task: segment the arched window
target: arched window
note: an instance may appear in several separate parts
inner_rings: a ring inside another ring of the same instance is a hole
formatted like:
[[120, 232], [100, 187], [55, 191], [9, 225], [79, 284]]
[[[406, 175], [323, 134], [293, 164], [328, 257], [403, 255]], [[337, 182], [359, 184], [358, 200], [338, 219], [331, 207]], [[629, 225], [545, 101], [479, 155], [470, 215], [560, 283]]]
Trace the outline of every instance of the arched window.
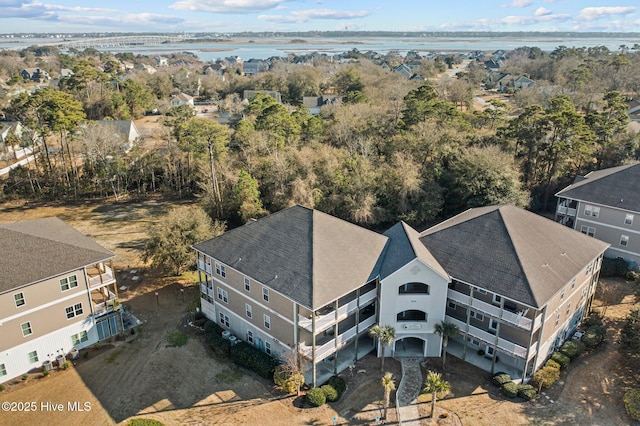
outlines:
[[404, 284], [399, 287], [399, 294], [429, 294], [430, 290], [429, 286], [427, 284], [416, 282], [413, 282]]
[[397, 314], [397, 322], [408, 321], [427, 321], [427, 315], [424, 311], [418, 310], [406, 310]]

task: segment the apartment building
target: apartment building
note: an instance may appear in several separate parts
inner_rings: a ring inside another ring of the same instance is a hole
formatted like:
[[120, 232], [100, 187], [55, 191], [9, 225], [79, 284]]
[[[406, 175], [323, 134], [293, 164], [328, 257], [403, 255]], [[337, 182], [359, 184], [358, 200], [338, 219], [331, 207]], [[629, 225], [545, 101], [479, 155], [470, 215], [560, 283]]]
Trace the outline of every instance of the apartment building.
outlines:
[[555, 194], [558, 199], [556, 214], [556, 221], [583, 233], [611, 244], [605, 255], [614, 258], [621, 257], [628, 261], [632, 267], [637, 269], [640, 264], [640, 163], [615, 167], [592, 172], [584, 176], [578, 176], [572, 184]]
[[44, 361], [55, 361], [58, 355], [67, 355], [73, 348], [80, 349], [121, 332], [123, 328], [123, 321], [117, 300], [117, 288], [112, 262], [115, 255], [57, 218], [47, 218], [36, 220], [0, 225], [0, 331], [0, 384], [42, 366]]
[[202, 311], [232, 334], [281, 359], [288, 353], [298, 353], [310, 362], [306, 381], [316, 386], [377, 347], [368, 335], [368, 329], [376, 323], [395, 327], [396, 336], [387, 355], [437, 357], [441, 354], [442, 340], [434, 326], [444, 320], [457, 324], [462, 333], [450, 342], [448, 351], [488, 371], [502, 370], [525, 379], [571, 334], [586, 312], [594, 294], [603, 253], [609, 245], [514, 206], [496, 206], [469, 210], [421, 233], [401, 221], [383, 234], [378, 234], [312, 209], [295, 206], [240, 227], [195, 246], [200, 276]]

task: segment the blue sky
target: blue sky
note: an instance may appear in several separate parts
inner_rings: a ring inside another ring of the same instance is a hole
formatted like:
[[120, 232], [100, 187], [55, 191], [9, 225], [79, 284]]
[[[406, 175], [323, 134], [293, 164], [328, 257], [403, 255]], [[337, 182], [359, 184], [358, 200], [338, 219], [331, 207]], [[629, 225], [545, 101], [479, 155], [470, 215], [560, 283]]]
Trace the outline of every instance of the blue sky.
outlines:
[[110, 32], [133, 31], [174, 32], [302, 31], [313, 30], [472, 31], [607, 31], [640, 32], [640, 3], [636, 0], [451, 0], [193, 0], [114, 0], [108, 1], [86, 0], [0, 0], [0, 33], [43, 32]]

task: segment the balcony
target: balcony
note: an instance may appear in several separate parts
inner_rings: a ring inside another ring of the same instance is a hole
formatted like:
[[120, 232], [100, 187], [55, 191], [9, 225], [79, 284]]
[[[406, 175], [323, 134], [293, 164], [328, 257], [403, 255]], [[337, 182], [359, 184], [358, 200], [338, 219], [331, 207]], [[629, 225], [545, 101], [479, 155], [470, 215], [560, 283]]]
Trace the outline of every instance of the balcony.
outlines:
[[[319, 361], [329, 356], [332, 352], [345, 346], [352, 339], [357, 336], [357, 330], [362, 331], [367, 329], [375, 324], [375, 316], [371, 316], [360, 323], [358, 327], [355, 326], [338, 335], [337, 338], [333, 338], [320, 346], [316, 346], [315, 355], [315, 360]], [[310, 359], [312, 358], [312, 346], [307, 346], [304, 342], [300, 342], [300, 352], [306, 357]]]
[[461, 305], [468, 306], [479, 311], [490, 315], [496, 318], [500, 318], [504, 321], [526, 330], [530, 331], [533, 323], [533, 330], [536, 330], [541, 324], [542, 313], [533, 320], [527, 317], [523, 314], [514, 313], [504, 309], [501, 311], [500, 307], [488, 303], [475, 298], [471, 300], [471, 306], [470, 303], [470, 296], [460, 292], [448, 288], [447, 298]]
[[89, 283], [90, 289], [94, 289], [102, 287], [108, 285], [116, 283], [114, 272], [109, 266], [103, 264], [99, 264], [93, 267], [87, 268], [87, 275], [89, 279]]
[[562, 215], [571, 216], [575, 217], [578, 211], [574, 208], [566, 207], [567, 206], [558, 205], [557, 212], [557, 214]]
[[95, 290], [91, 292], [91, 298], [93, 305], [93, 316], [100, 316], [107, 313], [119, 309], [119, 303], [117, 297], [114, 293], [110, 291], [106, 294], [99, 290]]
[[213, 298], [214, 296], [213, 288], [209, 288], [207, 285], [207, 283], [200, 283], [201, 289], [201, 293], [204, 294], [208, 295], [209, 297]]
[[[337, 322], [345, 318], [351, 313], [355, 311], [360, 306], [364, 306], [376, 298], [377, 294], [376, 288], [360, 296], [359, 303], [357, 298], [351, 300], [338, 308], [337, 317]], [[316, 334], [328, 328], [336, 322], [336, 314], [335, 310], [330, 306], [324, 311], [321, 309], [316, 311], [315, 324], [315, 328]], [[300, 315], [298, 317], [298, 325], [308, 331], [313, 332], [313, 322], [311, 318]]]
[[204, 271], [210, 275], [212, 274], [212, 265], [209, 263], [205, 263], [205, 261], [201, 259], [198, 259], [198, 268], [203, 271]]
[[[496, 336], [488, 332], [469, 325], [468, 328], [466, 323], [457, 319], [447, 315], [445, 318], [448, 322], [454, 323], [463, 332], [465, 332], [469, 335], [492, 346], [495, 344]], [[522, 359], [526, 359], [527, 355], [527, 348], [499, 337], [497, 347], [502, 351]], [[530, 359], [535, 353], [535, 347], [532, 347], [529, 357]]]

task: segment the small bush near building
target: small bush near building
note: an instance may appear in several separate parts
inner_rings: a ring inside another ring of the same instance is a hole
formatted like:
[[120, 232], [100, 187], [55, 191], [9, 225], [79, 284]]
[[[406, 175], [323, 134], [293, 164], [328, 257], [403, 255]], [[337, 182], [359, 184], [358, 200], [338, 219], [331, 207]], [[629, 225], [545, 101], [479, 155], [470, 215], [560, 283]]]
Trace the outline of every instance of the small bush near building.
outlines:
[[626, 411], [629, 416], [630, 417], [635, 420], [640, 421], [640, 389], [629, 389], [624, 395], [623, 399], [625, 406]]
[[602, 318], [600, 314], [597, 312], [591, 312], [588, 317], [585, 318], [583, 322], [586, 327], [597, 326], [602, 326], [603, 324]]
[[587, 349], [592, 349], [598, 346], [603, 340], [607, 330], [603, 327], [598, 325], [593, 325], [587, 329], [586, 333], [582, 336], [582, 341]]
[[331, 386], [337, 391], [338, 395], [338, 399], [340, 398], [346, 389], [346, 382], [341, 377], [337, 376], [333, 376], [328, 380], [327, 384]]
[[561, 348], [560, 347], [560, 352], [567, 356], [572, 360], [576, 359], [579, 355], [584, 349], [584, 344], [580, 342], [570, 340], [565, 342]]
[[279, 364], [278, 360], [245, 342], [241, 342], [231, 346], [230, 355], [234, 363], [240, 366], [248, 369], [254, 371], [266, 379], [273, 380], [273, 376], [275, 368]]
[[518, 394], [518, 385], [512, 382], [507, 382], [509, 383], [505, 383], [501, 386], [501, 390], [502, 394], [509, 398], [514, 398], [519, 395]]
[[560, 375], [559, 369], [549, 367], [545, 366], [533, 375], [532, 384], [538, 388], [539, 390], [543, 388], [548, 388], [554, 384], [558, 379]]
[[509, 374], [502, 372], [498, 372], [492, 376], [491, 380], [495, 385], [500, 386], [504, 385], [506, 383], [512, 382], [512, 380]]
[[550, 359], [546, 361], [545, 366], [550, 368], [554, 368], [555, 369], [560, 370], [560, 364], [559, 364], [555, 361], [552, 359]]
[[326, 400], [326, 401], [330, 402], [334, 402], [338, 400], [338, 393], [336, 389], [329, 385], [324, 385], [319, 388], [324, 392]]
[[605, 257], [603, 260], [601, 270], [601, 277], [612, 277], [616, 276], [623, 277], [626, 275], [629, 270], [629, 265], [623, 258], [619, 257], [615, 259]]
[[517, 392], [518, 396], [522, 398], [527, 401], [529, 401], [535, 398], [537, 394], [536, 390], [532, 385], [526, 384], [520, 384], [522, 385], [518, 385], [518, 389]]
[[553, 360], [559, 364], [561, 369], [566, 369], [569, 365], [570, 361], [569, 357], [559, 352], [554, 352], [551, 358]]
[[3, 392], [5, 390], [5, 386], [2, 384], [0, 384], [0, 392]]
[[325, 394], [322, 389], [318, 388], [313, 388], [308, 390], [305, 397], [308, 403], [315, 407], [323, 406], [326, 402], [326, 398]]
[[136, 418], [138, 419], [133, 419], [128, 422], [127, 422], [126, 426], [164, 426], [164, 423], [161, 422], [156, 420], [150, 419], [140, 418]]
[[[203, 327], [205, 332], [209, 334], [211, 334], [215, 332], [218, 332], [218, 334], [221, 334], [222, 330], [220, 326], [214, 322], [210, 320], [207, 320], [204, 325]], [[220, 330], [219, 332], [217, 331]]]

